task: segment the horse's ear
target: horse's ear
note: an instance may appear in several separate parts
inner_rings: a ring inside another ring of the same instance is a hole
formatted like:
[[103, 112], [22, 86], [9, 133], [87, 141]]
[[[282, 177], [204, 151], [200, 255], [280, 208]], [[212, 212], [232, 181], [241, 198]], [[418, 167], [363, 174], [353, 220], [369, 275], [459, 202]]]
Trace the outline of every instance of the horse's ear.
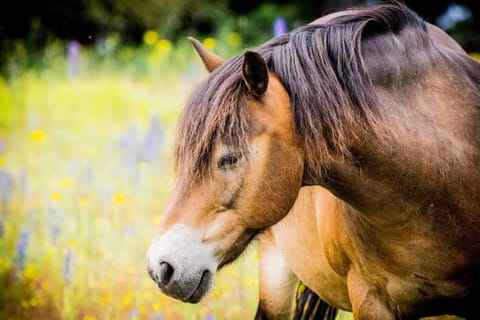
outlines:
[[255, 52], [251, 51], [246, 51], [244, 55], [244, 59], [242, 69], [242, 75], [245, 82], [250, 93], [256, 97], [260, 97], [264, 94], [267, 89], [268, 83], [268, 69], [265, 61], [261, 55]]
[[206, 68], [210, 73], [214, 71], [217, 68], [224, 63], [224, 59], [214, 53], [210, 51], [202, 45], [199, 41], [192, 37], [188, 37], [189, 41], [191, 42]]

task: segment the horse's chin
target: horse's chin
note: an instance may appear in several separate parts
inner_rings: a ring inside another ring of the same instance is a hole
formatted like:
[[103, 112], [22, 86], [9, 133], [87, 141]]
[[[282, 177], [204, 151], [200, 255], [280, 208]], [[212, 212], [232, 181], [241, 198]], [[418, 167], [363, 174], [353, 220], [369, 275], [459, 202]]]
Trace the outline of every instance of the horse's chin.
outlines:
[[175, 281], [168, 285], [162, 285], [161, 282], [156, 282], [160, 290], [165, 294], [175, 299], [179, 300], [183, 302], [195, 304], [201, 301], [210, 291], [214, 284], [215, 272], [205, 270], [200, 277], [196, 277], [192, 279], [183, 279], [181, 278]]
[[196, 288], [188, 299], [182, 301], [190, 303], [195, 304], [199, 302], [208, 294], [211, 289], [213, 285], [214, 276], [216, 276], [211, 272], [207, 270], [205, 271], [204, 271]]

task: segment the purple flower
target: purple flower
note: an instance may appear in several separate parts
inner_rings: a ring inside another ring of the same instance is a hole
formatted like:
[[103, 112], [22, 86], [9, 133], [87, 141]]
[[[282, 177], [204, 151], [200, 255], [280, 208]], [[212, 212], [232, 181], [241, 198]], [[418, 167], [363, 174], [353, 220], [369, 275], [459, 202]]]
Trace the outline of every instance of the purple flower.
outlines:
[[209, 314], [203, 319], [206, 320], [215, 320], [215, 316], [213, 314]]
[[9, 201], [10, 202], [13, 195], [14, 185], [13, 177], [7, 172], [3, 170], [0, 170], [0, 202], [1, 206], [0, 209], [4, 211], [3, 212], [7, 213], [8, 205]]
[[159, 312], [154, 312], [156, 313], [153, 313], [150, 319], [153, 320], [162, 320], [164, 319], [163, 315]]
[[131, 311], [129, 315], [130, 320], [131, 319], [134, 319], [138, 317], [139, 315], [139, 311], [135, 309]]
[[125, 228], [125, 235], [128, 236], [132, 236], [134, 235], [136, 230], [136, 226], [133, 224], [128, 224]]
[[273, 29], [273, 33], [274, 37], [287, 33], [287, 27], [286, 20], [282, 17], [277, 17], [274, 21]]
[[68, 45], [67, 52], [68, 74], [68, 78], [73, 78], [77, 76], [79, 71], [79, 61], [80, 43], [76, 41], [71, 41]]
[[17, 240], [16, 247], [16, 255], [15, 259], [16, 265], [19, 270], [24, 270], [25, 266], [26, 258], [26, 251], [28, 244], [30, 233], [29, 229], [25, 228], [22, 228], [21, 230], [19, 239]]
[[150, 126], [149, 130], [141, 144], [138, 156], [138, 162], [145, 162], [150, 163], [158, 159], [160, 146], [163, 138], [163, 129], [160, 120], [157, 115], [152, 115], [150, 121]]
[[72, 275], [72, 265], [73, 253], [73, 249], [70, 247], [69, 247], [66, 252], [64, 258], [64, 264], [62, 272], [65, 283], [70, 283]]
[[60, 232], [60, 228], [56, 225], [55, 225], [50, 228], [50, 240], [52, 245], [55, 245], [56, 243], [56, 241]]

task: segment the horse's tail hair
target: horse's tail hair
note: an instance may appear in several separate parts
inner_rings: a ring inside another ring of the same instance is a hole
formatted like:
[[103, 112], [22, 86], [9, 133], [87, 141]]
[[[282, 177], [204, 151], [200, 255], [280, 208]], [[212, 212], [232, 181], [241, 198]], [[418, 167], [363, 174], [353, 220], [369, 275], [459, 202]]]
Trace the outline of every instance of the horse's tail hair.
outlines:
[[338, 309], [330, 305], [326, 302], [321, 299], [317, 294], [307, 287], [301, 283], [300, 283], [297, 290], [295, 311], [293, 320], [335, 320], [337, 313]]

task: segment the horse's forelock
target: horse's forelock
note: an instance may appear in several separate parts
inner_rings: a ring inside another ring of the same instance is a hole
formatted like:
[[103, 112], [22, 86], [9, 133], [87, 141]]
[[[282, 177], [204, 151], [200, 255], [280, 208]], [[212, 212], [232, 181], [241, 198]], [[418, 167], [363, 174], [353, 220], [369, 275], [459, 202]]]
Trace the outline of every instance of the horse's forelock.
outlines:
[[199, 181], [209, 174], [213, 155], [218, 144], [223, 143], [240, 152], [245, 151], [250, 129], [249, 114], [244, 106], [245, 90], [240, 71], [242, 61], [241, 56], [237, 56], [214, 71], [206, 80], [202, 82], [192, 95], [181, 115], [178, 125], [175, 143], [175, 165], [177, 173], [187, 176], [191, 181]]

